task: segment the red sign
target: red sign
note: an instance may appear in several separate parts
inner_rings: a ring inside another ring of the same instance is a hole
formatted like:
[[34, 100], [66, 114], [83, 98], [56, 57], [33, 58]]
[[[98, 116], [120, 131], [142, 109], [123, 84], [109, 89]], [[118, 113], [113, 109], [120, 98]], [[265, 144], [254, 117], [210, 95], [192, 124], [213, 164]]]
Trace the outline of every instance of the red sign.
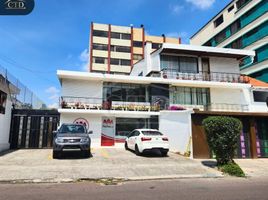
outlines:
[[78, 118], [76, 119], [75, 119], [73, 123], [78, 124], [84, 125], [87, 129], [88, 131], [89, 127], [89, 124], [87, 120], [83, 118]]

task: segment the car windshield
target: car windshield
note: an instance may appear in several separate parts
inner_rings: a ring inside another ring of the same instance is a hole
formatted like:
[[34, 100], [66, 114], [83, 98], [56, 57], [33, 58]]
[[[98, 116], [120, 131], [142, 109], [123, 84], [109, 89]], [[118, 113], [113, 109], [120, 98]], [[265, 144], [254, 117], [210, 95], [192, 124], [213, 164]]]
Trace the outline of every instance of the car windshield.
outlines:
[[82, 125], [62, 125], [60, 129], [59, 128], [59, 133], [85, 133], [86, 131], [84, 126]]
[[163, 134], [161, 132], [157, 131], [140, 131], [144, 134], [142, 135], [151, 136], [162, 136]]

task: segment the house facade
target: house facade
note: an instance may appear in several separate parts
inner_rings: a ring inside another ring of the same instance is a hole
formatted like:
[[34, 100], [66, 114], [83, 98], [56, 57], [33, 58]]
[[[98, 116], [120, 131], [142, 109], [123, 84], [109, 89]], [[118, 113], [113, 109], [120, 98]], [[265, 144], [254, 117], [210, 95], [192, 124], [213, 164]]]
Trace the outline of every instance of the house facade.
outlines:
[[268, 83], [268, 20], [268, 0], [233, 0], [195, 34], [191, 37], [190, 44], [197, 45], [219, 47], [239, 49], [254, 50], [256, 54], [255, 58], [252, 60], [248, 57], [241, 60], [240, 67], [241, 73], [245, 74]]
[[[253, 113], [263, 113], [268, 111], [265, 101], [255, 102], [253, 95], [254, 88], [248, 77], [239, 75], [239, 61], [245, 57], [255, 55], [254, 51], [228, 49], [164, 43], [159, 50], [152, 51], [152, 43], [146, 42], [144, 58], [135, 64], [131, 72], [130, 76], [109, 74], [66, 71], [58, 70], [57, 74], [62, 86], [60, 107], [58, 110], [61, 114], [61, 123], [77, 123], [84, 124], [88, 129], [93, 131], [92, 138], [92, 146], [123, 146], [125, 137], [135, 128], [156, 128], [169, 136], [171, 150], [193, 157], [200, 157], [199, 149], [194, 149], [195, 140], [193, 132], [192, 116], [198, 112], [211, 112], [244, 113], [249, 115]], [[266, 96], [267, 90], [264, 86], [261, 90]]]
[[162, 36], [152, 36], [147, 34], [144, 26], [139, 27], [129, 26], [120, 26], [108, 24], [101, 24], [92, 22], [90, 32], [90, 48], [89, 71], [94, 72], [116, 74], [129, 74], [135, 63], [140, 60], [144, 58], [144, 47], [146, 41], [152, 41], [153, 50], [160, 48], [161, 44], [167, 42], [176, 44], [180, 44], [180, 38], [173, 38], [167, 37], [163, 34]]

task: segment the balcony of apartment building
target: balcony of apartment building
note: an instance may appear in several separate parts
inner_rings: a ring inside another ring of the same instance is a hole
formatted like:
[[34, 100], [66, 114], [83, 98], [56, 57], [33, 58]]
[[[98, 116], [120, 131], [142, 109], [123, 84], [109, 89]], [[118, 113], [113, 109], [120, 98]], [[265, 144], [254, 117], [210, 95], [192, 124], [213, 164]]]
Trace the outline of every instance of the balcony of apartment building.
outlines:
[[97, 97], [62, 96], [60, 99], [60, 109], [69, 109], [73, 111], [81, 111], [81, 110], [100, 113], [107, 111], [113, 111], [121, 113], [127, 112], [140, 113], [158, 113], [163, 110], [168, 110], [181, 111], [189, 109], [197, 109], [203, 111], [219, 111], [242, 112], [249, 111], [248, 105], [222, 102], [217, 101], [217, 103], [211, 101], [211, 93], [209, 88], [205, 88], [183, 87], [160, 84], [147, 85], [118, 83], [104, 83], [103, 90], [103, 94], [101, 98]]

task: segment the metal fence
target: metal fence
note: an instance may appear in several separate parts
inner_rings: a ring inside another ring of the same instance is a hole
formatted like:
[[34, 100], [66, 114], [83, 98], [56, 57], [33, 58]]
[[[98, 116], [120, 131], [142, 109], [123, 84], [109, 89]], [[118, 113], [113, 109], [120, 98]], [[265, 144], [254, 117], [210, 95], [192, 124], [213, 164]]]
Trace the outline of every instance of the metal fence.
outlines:
[[0, 74], [3, 78], [4, 83], [2, 84], [6, 84], [10, 90], [9, 91], [14, 108], [19, 109], [44, 109], [47, 107], [46, 106], [42, 100], [41, 100], [29, 89], [15, 77], [10, 73], [9, 74], [8, 70], [0, 65]]

